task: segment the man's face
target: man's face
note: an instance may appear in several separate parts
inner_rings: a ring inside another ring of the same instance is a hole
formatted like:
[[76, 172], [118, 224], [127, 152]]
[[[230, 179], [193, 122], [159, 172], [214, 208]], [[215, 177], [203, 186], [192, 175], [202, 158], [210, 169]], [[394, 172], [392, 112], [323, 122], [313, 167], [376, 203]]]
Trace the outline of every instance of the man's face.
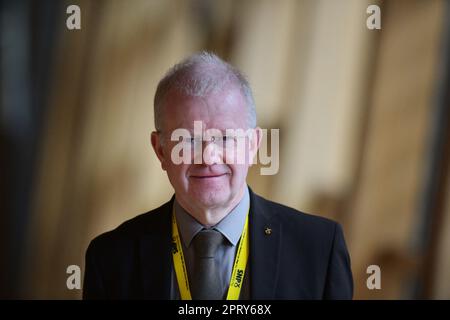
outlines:
[[[251, 138], [243, 138], [245, 142], [244, 152], [247, 156], [244, 163], [235, 161], [231, 164], [227, 156], [228, 152], [224, 152], [226, 143], [223, 143], [223, 149], [217, 142], [201, 141], [202, 136], [194, 136], [194, 121], [201, 121], [203, 133], [209, 129], [219, 129], [226, 138], [220, 141], [230, 140], [230, 136], [225, 134], [227, 129], [237, 129], [248, 130], [246, 102], [239, 89], [233, 88], [227, 88], [217, 93], [213, 93], [206, 97], [191, 97], [173, 91], [168, 94], [166, 99], [163, 129], [164, 137], [153, 132], [152, 143], [161, 162], [162, 167], [167, 173], [170, 181], [175, 190], [177, 198], [184, 203], [189, 203], [192, 207], [203, 208], [213, 208], [226, 207], [243, 194], [249, 163], [256, 153], [259, 140], [259, 133], [251, 131], [255, 135]], [[174, 164], [172, 150], [180, 141], [171, 141], [171, 135], [173, 131], [180, 128], [187, 129], [192, 137], [197, 143], [197, 147], [201, 146], [201, 153], [196, 153], [192, 144], [192, 154], [190, 163]], [[194, 164], [194, 157], [201, 164]], [[164, 142], [160, 144], [163, 137]]]

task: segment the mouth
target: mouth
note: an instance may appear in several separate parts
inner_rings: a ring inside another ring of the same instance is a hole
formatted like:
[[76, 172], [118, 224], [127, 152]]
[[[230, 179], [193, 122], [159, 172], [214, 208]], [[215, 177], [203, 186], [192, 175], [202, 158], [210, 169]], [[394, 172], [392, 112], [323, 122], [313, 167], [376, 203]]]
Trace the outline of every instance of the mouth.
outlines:
[[203, 180], [219, 178], [224, 176], [228, 174], [229, 173], [222, 173], [224, 174], [219, 174], [201, 175], [191, 175], [190, 178], [195, 179]]

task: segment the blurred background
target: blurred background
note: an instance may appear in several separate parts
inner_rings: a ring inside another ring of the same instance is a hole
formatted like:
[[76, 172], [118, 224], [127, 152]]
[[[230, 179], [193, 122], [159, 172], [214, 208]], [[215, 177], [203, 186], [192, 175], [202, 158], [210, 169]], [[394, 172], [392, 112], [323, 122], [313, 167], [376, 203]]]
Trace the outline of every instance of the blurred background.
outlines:
[[[0, 200], [1, 298], [51, 299], [79, 299], [82, 290], [68, 290], [66, 268], [74, 264], [84, 268], [84, 254], [90, 239], [115, 227], [125, 220], [158, 206], [169, 199], [173, 191], [151, 148], [149, 135], [153, 128], [153, 97], [157, 83], [169, 67], [191, 53], [202, 50], [213, 51], [242, 70], [249, 78], [256, 100], [259, 125], [264, 128], [280, 128], [280, 171], [274, 176], [260, 176], [258, 166], [251, 169], [248, 184], [262, 196], [298, 209], [337, 220], [343, 225], [352, 261], [356, 299], [450, 299], [450, 180], [449, 176], [450, 38], [450, 2], [443, 0], [318, 0], [223, 0], [168, 0], [24, 1], [1, 1], [1, 19]], [[81, 30], [68, 30], [66, 8], [73, 3], [81, 8]], [[369, 290], [366, 285], [368, 265], [378, 265], [381, 269], [381, 290]], [[366, 25], [370, 3], [381, 7], [381, 30], [369, 30]]]

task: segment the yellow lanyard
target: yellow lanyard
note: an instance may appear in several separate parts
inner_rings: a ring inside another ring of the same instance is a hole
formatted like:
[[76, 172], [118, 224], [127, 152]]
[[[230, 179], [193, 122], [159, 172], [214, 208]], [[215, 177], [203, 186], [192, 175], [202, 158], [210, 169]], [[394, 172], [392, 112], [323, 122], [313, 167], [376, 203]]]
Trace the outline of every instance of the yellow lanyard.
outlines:
[[[248, 213], [247, 216], [237, 251], [232, 272], [230, 283], [227, 295], [227, 300], [238, 300], [240, 293], [245, 273], [246, 266], [248, 259], [249, 248], [248, 233]], [[182, 300], [192, 300], [183, 252], [174, 211], [173, 210], [172, 219], [172, 243], [173, 247], [172, 252], [174, 266], [181, 297]]]

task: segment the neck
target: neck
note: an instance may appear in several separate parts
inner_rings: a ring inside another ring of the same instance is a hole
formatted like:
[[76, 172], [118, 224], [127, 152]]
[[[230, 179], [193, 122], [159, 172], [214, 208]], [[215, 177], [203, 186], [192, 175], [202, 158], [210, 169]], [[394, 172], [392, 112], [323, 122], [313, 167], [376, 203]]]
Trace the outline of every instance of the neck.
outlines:
[[230, 201], [226, 204], [212, 207], [205, 207], [200, 205], [196, 205], [195, 203], [183, 200], [176, 195], [176, 199], [179, 204], [195, 219], [205, 227], [210, 227], [214, 226], [220, 222], [224, 218], [235, 208], [242, 199], [244, 195], [246, 184], [244, 185], [236, 196]]

